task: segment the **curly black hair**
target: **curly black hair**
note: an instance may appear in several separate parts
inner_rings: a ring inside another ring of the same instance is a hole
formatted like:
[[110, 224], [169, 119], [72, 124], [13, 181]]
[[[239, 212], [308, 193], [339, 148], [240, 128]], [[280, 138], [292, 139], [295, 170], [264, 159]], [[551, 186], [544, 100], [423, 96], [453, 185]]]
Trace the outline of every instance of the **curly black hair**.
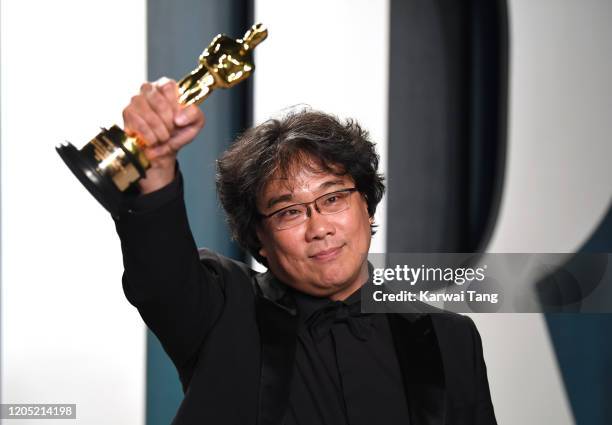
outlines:
[[[256, 227], [261, 219], [257, 206], [257, 199], [272, 176], [277, 175], [289, 177], [297, 170], [306, 167], [315, 172], [328, 172], [338, 175], [351, 175], [356, 187], [366, 200], [369, 216], [373, 217], [377, 206], [385, 192], [384, 177], [378, 172], [379, 158], [374, 145], [369, 139], [369, 134], [354, 120], [340, 121], [337, 117], [321, 112], [307, 109], [293, 112], [280, 119], [271, 119], [246, 131], [235, 142], [217, 161], [216, 185], [219, 198], [226, 212], [233, 239], [256, 259], [267, 267], [267, 260], [258, 253], [261, 245], [256, 233]], [[374, 235], [376, 225], [372, 223], [371, 230]]]

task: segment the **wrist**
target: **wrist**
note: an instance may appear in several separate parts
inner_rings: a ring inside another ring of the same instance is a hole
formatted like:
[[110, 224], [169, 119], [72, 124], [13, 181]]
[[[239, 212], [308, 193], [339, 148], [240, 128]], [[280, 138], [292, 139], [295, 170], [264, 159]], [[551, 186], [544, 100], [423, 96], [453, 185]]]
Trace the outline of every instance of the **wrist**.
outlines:
[[175, 176], [175, 166], [170, 170], [151, 170], [147, 171], [146, 177], [142, 179], [138, 182], [141, 194], [147, 194], [161, 189], [169, 184], [174, 180]]

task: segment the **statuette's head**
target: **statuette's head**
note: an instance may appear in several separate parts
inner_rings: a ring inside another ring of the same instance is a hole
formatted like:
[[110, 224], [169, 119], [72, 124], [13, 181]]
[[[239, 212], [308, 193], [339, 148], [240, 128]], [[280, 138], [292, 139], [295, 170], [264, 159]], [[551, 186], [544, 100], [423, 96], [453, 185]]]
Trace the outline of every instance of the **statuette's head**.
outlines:
[[251, 74], [255, 67], [252, 55], [253, 49], [262, 41], [267, 37], [267, 29], [261, 24], [255, 24], [247, 31], [242, 39], [233, 39], [223, 34], [216, 36], [200, 57], [200, 63], [205, 66], [213, 77], [217, 86], [225, 88], [231, 87], [248, 78]]

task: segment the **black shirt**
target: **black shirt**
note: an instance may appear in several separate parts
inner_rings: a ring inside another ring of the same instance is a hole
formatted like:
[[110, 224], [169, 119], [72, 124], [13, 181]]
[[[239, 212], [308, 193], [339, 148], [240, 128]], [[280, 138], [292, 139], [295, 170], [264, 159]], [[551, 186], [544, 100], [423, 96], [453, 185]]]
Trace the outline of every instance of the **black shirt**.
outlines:
[[[313, 297], [293, 290], [299, 313], [299, 323], [295, 365], [289, 404], [285, 425], [312, 425], [409, 424], [409, 417], [402, 377], [387, 319], [384, 314], [360, 315], [360, 290], [354, 293], [343, 302]], [[349, 313], [359, 315], [349, 317]]]

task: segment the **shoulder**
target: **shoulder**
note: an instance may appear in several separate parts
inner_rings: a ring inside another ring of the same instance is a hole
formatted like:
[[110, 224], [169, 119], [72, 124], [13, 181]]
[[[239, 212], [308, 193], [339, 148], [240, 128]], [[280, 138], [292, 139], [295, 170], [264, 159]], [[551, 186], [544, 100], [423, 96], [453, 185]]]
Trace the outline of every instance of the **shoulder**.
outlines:
[[446, 345], [461, 346], [475, 348], [480, 344], [480, 336], [473, 320], [468, 316], [455, 313], [445, 312], [443, 313], [436, 313], [430, 314], [431, 320], [441, 347]]
[[231, 258], [206, 248], [200, 248], [198, 253], [201, 266], [214, 278], [220, 282], [224, 286], [229, 283], [229, 284], [243, 281], [251, 283], [259, 273], [254, 270], [243, 262]]
[[469, 316], [446, 312], [430, 314], [433, 327], [441, 354], [447, 364], [451, 365], [455, 365], [459, 368], [465, 368], [469, 365], [476, 365], [482, 362], [483, 356], [482, 340], [474, 322]]
[[430, 323], [438, 335], [442, 334], [444, 336], [448, 335], [472, 333], [476, 332], [476, 327], [472, 319], [468, 316], [448, 311], [426, 304], [418, 302], [415, 310], [419, 313], [413, 314], [407, 314], [414, 319], [421, 319], [416, 321], [424, 319], [424, 323]]
[[447, 329], [452, 330], [468, 330], [475, 329], [475, 325], [472, 319], [468, 316], [456, 313], [451, 312], [441, 311], [442, 312], [430, 313], [432, 321], [437, 328]]
[[207, 248], [199, 248], [198, 253], [200, 261], [203, 265], [210, 266], [216, 268], [221, 268], [230, 271], [236, 271], [247, 275], [251, 275], [257, 273], [248, 266], [248, 265], [241, 261], [230, 258]]

